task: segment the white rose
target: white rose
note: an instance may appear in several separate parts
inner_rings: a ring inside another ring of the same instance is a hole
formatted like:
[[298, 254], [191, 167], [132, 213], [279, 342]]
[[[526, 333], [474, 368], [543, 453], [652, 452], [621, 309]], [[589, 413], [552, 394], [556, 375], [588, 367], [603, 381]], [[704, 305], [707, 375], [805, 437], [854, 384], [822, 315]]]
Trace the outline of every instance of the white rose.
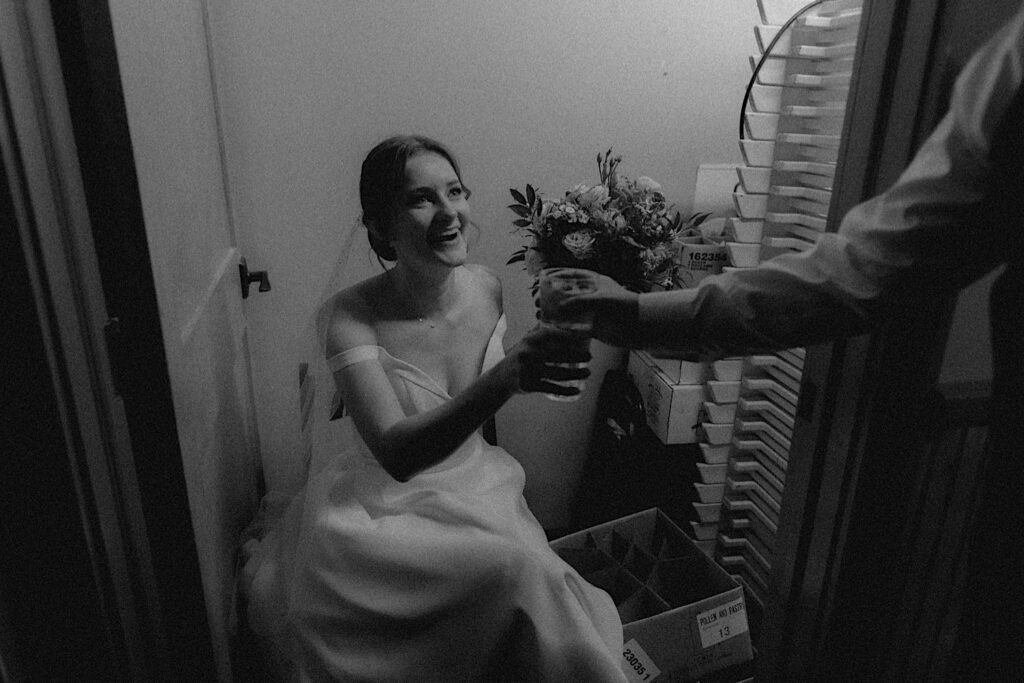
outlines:
[[587, 230], [580, 230], [568, 234], [563, 237], [562, 243], [577, 260], [585, 260], [594, 256], [595, 241], [592, 233]]
[[663, 189], [660, 184], [649, 177], [645, 176], [642, 176], [636, 179], [635, 185], [638, 189], [655, 192], [659, 192]]
[[601, 185], [597, 185], [588, 189], [579, 196], [578, 201], [581, 206], [585, 208], [595, 208], [603, 206], [607, 201], [609, 197], [608, 187]]

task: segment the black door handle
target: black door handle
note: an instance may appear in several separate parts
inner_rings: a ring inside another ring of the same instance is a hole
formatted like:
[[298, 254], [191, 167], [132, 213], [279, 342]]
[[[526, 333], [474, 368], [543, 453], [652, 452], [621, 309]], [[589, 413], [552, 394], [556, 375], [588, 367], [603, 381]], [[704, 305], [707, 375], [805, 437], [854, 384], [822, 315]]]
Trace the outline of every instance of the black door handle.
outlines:
[[238, 266], [240, 279], [242, 298], [244, 299], [248, 298], [250, 286], [258, 283], [258, 292], [265, 292], [270, 291], [271, 287], [267, 271], [249, 271], [245, 260], [243, 257]]

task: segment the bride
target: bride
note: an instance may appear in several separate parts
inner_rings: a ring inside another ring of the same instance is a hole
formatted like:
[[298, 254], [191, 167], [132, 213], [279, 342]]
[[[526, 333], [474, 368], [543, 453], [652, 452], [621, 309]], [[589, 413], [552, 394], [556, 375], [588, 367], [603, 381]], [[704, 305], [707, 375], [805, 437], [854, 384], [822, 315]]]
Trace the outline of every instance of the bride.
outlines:
[[325, 356], [352, 429], [343, 449], [311, 468], [306, 485], [262, 538], [249, 544], [243, 577], [251, 627], [295, 680], [403, 681], [625, 681], [619, 668], [622, 626], [610, 596], [585, 581], [548, 547], [545, 534], [523, 500], [524, 470], [507, 452], [484, 441], [480, 429], [514, 393], [539, 391], [570, 396], [579, 390], [553, 382], [584, 377], [588, 370], [553, 364], [588, 361], [589, 353], [565, 333], [534, 329], [506, 353], [501, 346], [505, 327], [500, 281], [484, 267], [468, 264], [465, 231], [470, 225], [469, 195], [453, 155], [438, 142], [419, 136], [400, 136], [380, 142], [364, 160], [359, 183], [363, 217], [373, 251], [395, 266], [332, 296], [321, 310]]

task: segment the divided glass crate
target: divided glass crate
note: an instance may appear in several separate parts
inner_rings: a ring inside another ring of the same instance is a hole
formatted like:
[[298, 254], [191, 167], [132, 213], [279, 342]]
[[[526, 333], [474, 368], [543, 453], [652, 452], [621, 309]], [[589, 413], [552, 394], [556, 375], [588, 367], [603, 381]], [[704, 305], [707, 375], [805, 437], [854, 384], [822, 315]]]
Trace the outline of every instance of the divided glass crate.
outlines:
[[652, 508], [577, 532], [552, 541], [550, 546], [587, 580], [610, 594], [622, 617], [624, 633], [624, 668], [636, 681], [689, 680], [749, 662], [753, 657], [744, 593], [738, 582], [696, 546], [694, 542], [660, 510]]

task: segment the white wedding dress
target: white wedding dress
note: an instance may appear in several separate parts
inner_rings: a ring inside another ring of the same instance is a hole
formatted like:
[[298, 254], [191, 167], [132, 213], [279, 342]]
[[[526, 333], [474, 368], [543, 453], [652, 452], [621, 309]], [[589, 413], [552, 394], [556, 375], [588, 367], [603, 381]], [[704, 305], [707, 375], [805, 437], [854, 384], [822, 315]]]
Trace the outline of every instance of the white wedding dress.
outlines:
[[[548, 547], [546, 536], [523, 499], [524, 472], [506, 451], [486, 443], [478, 432], [440, 464], [400, 484], [378, 465], [346, 416], [341, 426], [347, 435], [342, 451], [311, 467], [306, 485], [262, 538], [248, 544], [242, 578], [251, 627], [273, 650], [293, 680], [388, 681], [626, 681], [619, 667], [622, 642], [621, 622], [609, 595], [586, 582]], [[408, 415], [430, 409], [451, 398], [424, 372], [375, 345], [350, 349], [327, 361], [332, 371], [353, 363], [380, 363]], [[502, 359], [503, 316], [494, 330], [485, 355], [485, 369]]]

